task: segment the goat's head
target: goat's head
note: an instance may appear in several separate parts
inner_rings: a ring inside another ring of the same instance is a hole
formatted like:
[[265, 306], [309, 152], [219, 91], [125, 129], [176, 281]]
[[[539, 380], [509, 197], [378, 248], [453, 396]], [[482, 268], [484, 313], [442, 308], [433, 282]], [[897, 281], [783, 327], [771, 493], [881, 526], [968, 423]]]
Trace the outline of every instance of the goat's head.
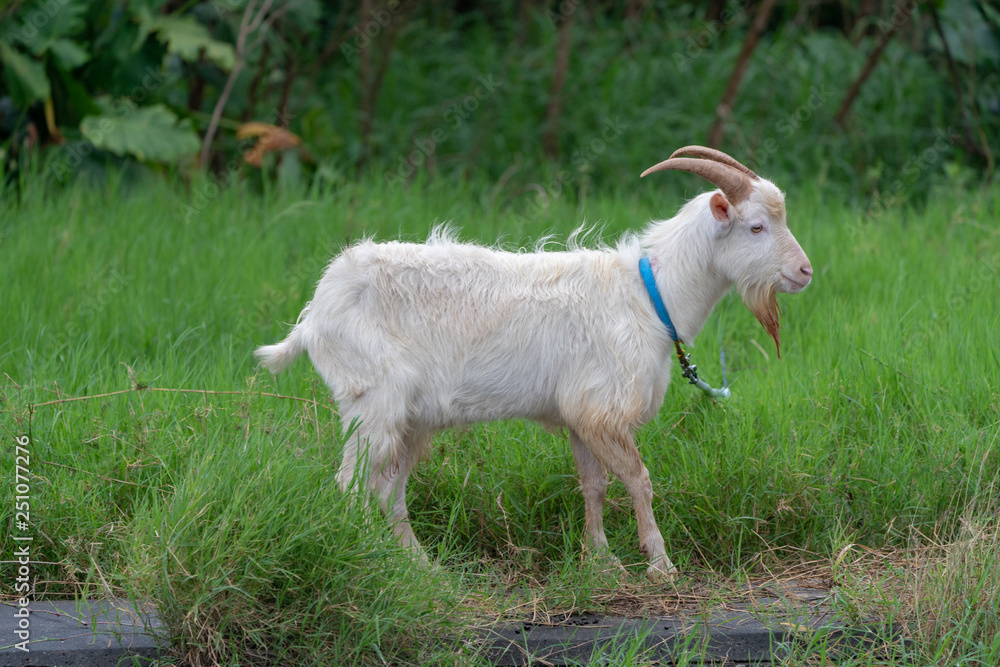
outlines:
[[776, 298], [776, 292], [796, 293], [804, 289], [811, 281], [812, 267], [806, 255], [787, 226], [783, 193], [771, 182], [758, 176], [752, 171], [725, 153], [701, 146], [689, 146], [675, 151], [670, 158], [644, 171], [642, 176], [661, 170], [679, 170], [697, 174], [707, 179], [720, 189], [707, 199], [708, 210], [704, 217], [714, 221], [715, 244], [712, 259], [716, 271], [735, 284], [745, 304], [754, 314], [774, 341], [780, 357], [779, 319], [780, 313]]

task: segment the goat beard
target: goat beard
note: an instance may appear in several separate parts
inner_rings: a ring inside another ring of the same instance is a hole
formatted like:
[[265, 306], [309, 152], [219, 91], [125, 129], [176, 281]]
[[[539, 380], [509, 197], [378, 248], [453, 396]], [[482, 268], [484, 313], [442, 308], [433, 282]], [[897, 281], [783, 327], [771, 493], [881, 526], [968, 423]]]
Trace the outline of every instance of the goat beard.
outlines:
[[780, 323], [780, 308], [777, 301], [776, 286], [772, 284], [751, 285], [742, 290], [741, 296], [746, 307], [752, 312], [775, 343], [778, 358], [780, 359], [780, 339], [779, 335]]

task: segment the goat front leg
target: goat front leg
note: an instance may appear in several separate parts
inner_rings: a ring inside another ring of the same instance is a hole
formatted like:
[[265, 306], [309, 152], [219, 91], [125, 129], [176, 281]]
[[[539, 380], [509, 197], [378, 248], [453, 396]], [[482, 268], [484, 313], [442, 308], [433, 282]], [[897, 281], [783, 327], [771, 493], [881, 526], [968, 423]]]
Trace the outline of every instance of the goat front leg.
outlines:
[[621, 480], [632, 499], [638, 527], [640, 549], [649, 559], [650, 564], [646, 575], [655, 582], [675, 574], [677, 570], [665, 552], [665, 544], [655, 520], [652, 508], [653, 493], [649, 473], [642, 461], [631, 430], [627, 428], [614, 428], [605, 423], [597, 428], [581, 432], [581, 436], [594, 455], [598, 457], [607, 469]]

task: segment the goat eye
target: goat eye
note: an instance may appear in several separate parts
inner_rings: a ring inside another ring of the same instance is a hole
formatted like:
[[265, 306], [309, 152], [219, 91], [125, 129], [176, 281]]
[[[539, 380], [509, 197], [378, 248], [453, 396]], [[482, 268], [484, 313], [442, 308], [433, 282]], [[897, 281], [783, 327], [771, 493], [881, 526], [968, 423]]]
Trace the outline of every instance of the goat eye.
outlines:
[[763, 225], [759, 224], [751, 226], [751, 231], [755, 234], [757, 234], [763, 231]]

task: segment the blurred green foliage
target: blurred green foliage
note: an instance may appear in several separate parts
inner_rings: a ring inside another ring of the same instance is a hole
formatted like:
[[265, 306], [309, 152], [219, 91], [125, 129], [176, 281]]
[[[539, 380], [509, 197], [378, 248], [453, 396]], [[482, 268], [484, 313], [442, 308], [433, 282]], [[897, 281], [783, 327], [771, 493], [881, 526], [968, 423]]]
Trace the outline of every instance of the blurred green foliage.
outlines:
[[[25, 160], [42, 159], [55, 183], [121, 164], [136, 172], [209, 169], [225, 186], [233, 177], [335, 185], [367, 169], [398, 185], [443, 176], [485, 178], [497, 184], [497, 205], [528, 194], [542, 204], [563, 195], [581, 199], [595, 189], [618, 189], [680, 145], [705, 142], [723, 91], [757, 10], [757, 2], [649, 3], [497, 1], [473, 6], [455, 3], [212, 0], [204, 3], [163, 0], [15, 0], [0, 11], [0, 133], [8, 173]], [[726, 124], [722, 149], [774, 177], [814, 179], [848, 197], [910, 199], [940, 180], [991, 180], [1000, 144], [1000, 11], [980, 0], [941, 0], [933, 4], [875, 0], [859, 4], [832, 1], [779, 3], [753, 56]], [[286, 128], [303, 139], [303, 146], [266, 155], [261, 173], [240, 158], [254, 141], [237, 139], [236, 130], [250, 120]], [[898, 27], [842, 128], [833, 116], [875, 47]], [[563, 88], [554, 86], [562, 28], [567, 28], [569, 57]], [[196, 157], [208, 133], [205, 165]]]

